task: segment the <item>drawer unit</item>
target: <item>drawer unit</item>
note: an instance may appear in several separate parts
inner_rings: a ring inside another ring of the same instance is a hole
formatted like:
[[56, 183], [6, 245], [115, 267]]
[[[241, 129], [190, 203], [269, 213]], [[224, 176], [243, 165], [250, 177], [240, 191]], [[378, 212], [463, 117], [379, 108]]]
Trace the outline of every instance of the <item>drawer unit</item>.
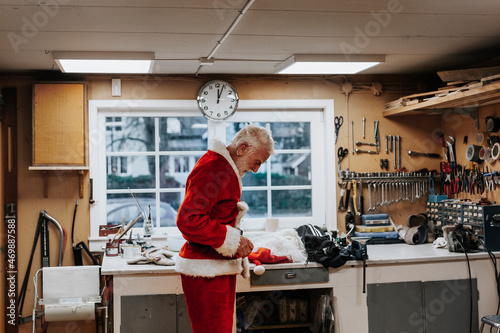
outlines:
[[[443, 225], [443, 202], [434, 202], [428, 201], [426, 204], [426, 212], [427, 218], [429, 223], [432, 223], [437, 231], [440, 231]], [[441, 236], [442, 234], [440, 233], [436, 236]]]
[[251, 285], [270, 285], [293, 284], [303, 284], [325, 282], [329, 282], [329, 274], [328, 269], [319, 267], [313, 268], [305, 268], [283, 269], [269, 269], [262, 275], [257, 275], [252, 272], [251, 275]]
[[460, 200], [450, 199], [438, 203], [428, 202], [426, 206], [426, 210], [429, 220], [434, 223], [439, 227], [441, 222], [441, 226], [459, 224], [471, 226], [474, 234], [483, 239], [485, 247], [491, 251], [496, 251], [500, 250], [500, 205], [478, 205], [468, 202], [461, 202]]

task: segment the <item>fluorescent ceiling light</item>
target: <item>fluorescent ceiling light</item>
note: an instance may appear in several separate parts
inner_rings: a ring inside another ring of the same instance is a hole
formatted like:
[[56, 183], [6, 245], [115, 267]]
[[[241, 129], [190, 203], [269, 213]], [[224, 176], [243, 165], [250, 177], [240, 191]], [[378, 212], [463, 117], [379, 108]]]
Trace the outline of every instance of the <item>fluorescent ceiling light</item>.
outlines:
[[98, 73], [121, 74], [142, 74], [151, 72], [152, 63], [154, 59], [154, 53], [144, 52], [54, 52], [54, 59], [60, 69], [64, 73]]
[[385, 61], [385, 56], [381, 55], [314, 55], [298, 54], [290, 57], [275, 67], [275, 73], [278, 74], [355, 74]]

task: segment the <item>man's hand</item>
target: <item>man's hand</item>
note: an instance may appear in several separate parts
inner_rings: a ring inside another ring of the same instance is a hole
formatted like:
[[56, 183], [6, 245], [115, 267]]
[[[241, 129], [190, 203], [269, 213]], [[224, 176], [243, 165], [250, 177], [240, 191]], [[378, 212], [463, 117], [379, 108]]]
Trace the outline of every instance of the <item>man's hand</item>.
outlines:
[[242, 258], [244, 258], [248, 256], [252, 251], [254, 246], [253, 245], [251, 241], [247, 238], [242, 236], [240, 236], [240, 242], [239, 246], [237, 250], [237, 255]]

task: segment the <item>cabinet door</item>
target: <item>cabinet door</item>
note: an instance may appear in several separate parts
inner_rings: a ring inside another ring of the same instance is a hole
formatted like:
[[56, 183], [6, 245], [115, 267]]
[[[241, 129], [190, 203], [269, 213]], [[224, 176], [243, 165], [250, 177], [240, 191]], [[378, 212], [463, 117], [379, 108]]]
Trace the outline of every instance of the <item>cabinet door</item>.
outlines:
[[177, 333], [176, 312], [176, 295], [172, 294], [163, 295], [147, 295], [121, 296], [121, 314], [120, 333], [136, 333], [140, 332], [155, 333]]
[[85, 104], [85, 85], [81, 83], [44, 83], [42, 84], [34, 84], [33, 109], [33, 165], [37, 166], [44, 165], [60, 165], [69, 166], [73, 165], [82, 166], [86, 165], [86, 142], [85, 137], [86, 127]]
[[371, 284], [367, 284], [368, 325], [370, 333], [404, 332], [413, 333], [423, 333], [425, 327], [423, 307], [423, 303], [422, 282], [417, 281], [413, 282], [399, 282], [393, 283]]
[[466, 333], [470, 332], [470, 319], [472, 314], [472, 332], [478, 332], [478, 313], [477, 304], [478, 300], [477, 279], [472, 279], [472, 291], [468, 280], [426, 281], [404, 282], [377, 284], [367, 284], [367, 297], [369, 328], [369, 333], [405, 332], [410, 333], [436, 333], [447, 332]]
[[[471, 332], [477, 332], [479, 327], [478, 318], [478, 302], [477, 279], [465, 280], [430, 281], [424, 282], [425, 304], [426, 333], [457, 332], [462, 332], [466, 333]], [[472, 319], [472, 331], [470, 331], [470, 322]], [[472, 291], [469, 284], [472, 283]]]

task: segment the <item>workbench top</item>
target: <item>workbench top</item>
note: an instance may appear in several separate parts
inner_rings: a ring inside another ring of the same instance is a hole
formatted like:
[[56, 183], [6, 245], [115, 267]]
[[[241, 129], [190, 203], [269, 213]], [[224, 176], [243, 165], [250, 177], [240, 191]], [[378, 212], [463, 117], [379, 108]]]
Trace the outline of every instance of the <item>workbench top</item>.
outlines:
[[[422, 263], [427, 263], [445, 261], [460, 261], [466, 259], [464, 253], [456, 253], [450, 252], [446, 249], [433, 248], [432, 244], [410, 245], [404, 243], [400, 244], [376, 245], [368, 245], [368, 256], [367, 265], [401, 264]], [[101, 272], [102, 275], [135, 275], [158, 274], [178, 274], [175, 270], [175, 266], [164, 266], [152, 264], [129, 264], [120, 256], [104, 256]], [[311, 262], [306, 265], [303, 263], [263, 264], [266, 269], [280, 269], [310, 267], [322, 267], [321, 264]], [[469, 260], [488, 259], [488, 252], [480, 252], [476, 253], [468, 253]], [[358, 266], [362, 265], [362, 261], [349, 261], [342, 267], [349, 266]], [[500, 257], [500, 252], [495, 252], [495, 256]], [[249, 268], [252, 270], [254, 266], [252, 263]]]

